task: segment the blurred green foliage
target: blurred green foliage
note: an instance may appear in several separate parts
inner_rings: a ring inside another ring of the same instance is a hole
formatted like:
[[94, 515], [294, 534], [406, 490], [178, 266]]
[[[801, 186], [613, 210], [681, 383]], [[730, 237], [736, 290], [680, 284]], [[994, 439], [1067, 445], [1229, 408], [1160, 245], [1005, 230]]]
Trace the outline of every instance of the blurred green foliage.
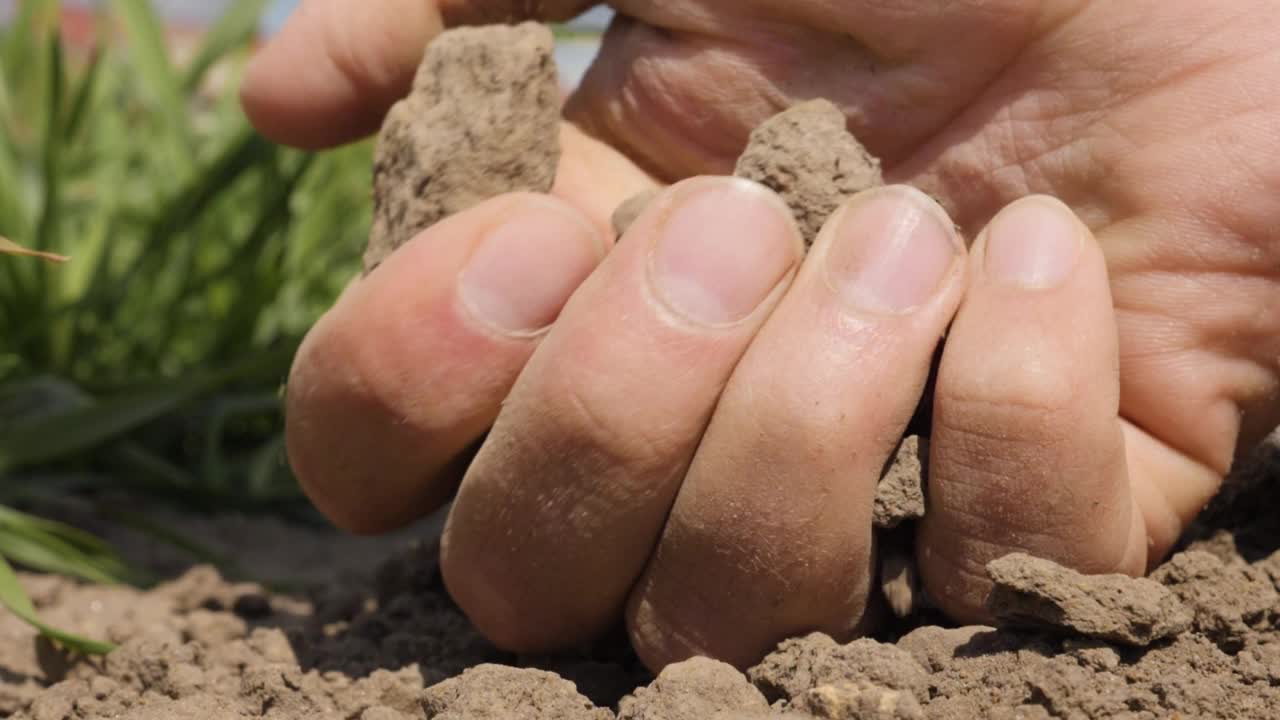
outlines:
[[[0, 504], [46, 493], [128, 488], [205, 509], [278, 510], [300, 498], [283, 458], [280, 389], [299, 339], [356, 271], [370, 216], [370, 141], [319, 155], [277, 147], [255, 133], [242, 114], [235, 89], [265, 0], [238, 0], [209, 32], [188, 62], [176, 64], [166, 45], [164, 27], [147, 0], [111, 0], [100, 13], [99, 40], [91, 53], [63, 47], [56, 0], [25, 0], [0, 38], [0, 235], [32, 250], [68, 256], [66, 264], [0, 253]], [[0, 514], [0, 554], [31, 567], [119, 582], [130, 578], [108, 549], [92, 544], [71, 529]], [[52, 552], [13, 554], [12, 547], [34, 544]], [[5, 600], [5, 566], [0, 568], [0, 601]]]

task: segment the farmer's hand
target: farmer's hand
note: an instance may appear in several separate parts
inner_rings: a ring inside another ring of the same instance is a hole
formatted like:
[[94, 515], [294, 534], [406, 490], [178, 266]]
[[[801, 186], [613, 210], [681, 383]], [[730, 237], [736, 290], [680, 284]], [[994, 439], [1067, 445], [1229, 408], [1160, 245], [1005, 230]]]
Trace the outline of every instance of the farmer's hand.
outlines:
[[[1280, 421], [1280, 20], [1268, 0], [1207, 4], [1199, 0], [933, 2], [626, 0], [599, 62], [570, 106], [570, 117], [623, 154], [570, 130], [556, 199], [510, 195], [434, 226], [352, 287], [307, 338], [289, 383], [289, 456], [315, 502], [344, 528], [379, 532], [417, 517], [451, 497], [465, 451], [497, 420], [460, 490], [444, 539], [443, 568], [450, 590], [479, 627], [502, 645], [527, 651], [561, 646], [600, 631], [624, 609], [639, 652], [654, 667], [699, 651], [747, 665], [783, 636], [816, 628], [847, 637], [865, 620], [874, 557], [869, 510], [877, 474], [919, 397], [936, 340], [954, 316], [935, 394], [929, 513], [920, 533], [919, 558], [928, 593], [958, 620], [981, 620], [985, 562], [1015, 549], [1050, 557], [1084, 570], [1138, 572], [1161, 556], [1217, 487], [1236, 455]], [[425, 42], [445, 24], [480, 21], [532, 6], [564, 18], [587, 2], [380, 0], [363, 4], [311, 1], [252, 67], [244, 95], [249, 114], [269, 136], [314, 148], [372, 132], [386, 106], [405, 92]], [[604, 219], [617, 201], [649, 182], [624, 155], [661, 181], [728, 172], [752, 127], [792, 101], [820, 95], [842, 102], [857, 135], [885, 161], [889, 181], [915, 184], [938, 197], [975, 240], [966, 254], [941, 212], [918, 193], [897, 187], [861, 196], [835, 217], [803, 264], [796, 234], [774, 196], [736, 181], [704, 178], [679, 184], [605, 257]], [[1062, 197], [1084, 223], [1047, 198], [1013, 201], [1035, 192]]]

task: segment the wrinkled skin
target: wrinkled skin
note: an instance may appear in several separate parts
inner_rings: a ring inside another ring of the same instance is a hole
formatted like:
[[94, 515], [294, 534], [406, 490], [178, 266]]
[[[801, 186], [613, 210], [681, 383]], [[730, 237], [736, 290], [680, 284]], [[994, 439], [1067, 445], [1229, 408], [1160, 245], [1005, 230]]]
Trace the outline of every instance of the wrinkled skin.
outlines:
[[[815, 628], [849, 638], [875, 623], [870, 502], [877, 473], [920, 396], [938, 337], [948, 334], [935, 392], [928, 516], [918, 532], [918, 559], [928, 595], [958, 621], [984, 620], [985, 562], [1019, 549], [1087, 571], [1139, 573], [1160, 559], [1218, 486], [1235, 458], [1280, 422], [1280, 17], [1267, 0], [1207, 4], [1199, 1], [623, 0], [601, 58], [567, 108], [566, 153], [554, 197], [504, 196], [429, 229], [348, 291], [305, 341], [289, 383], [289, 457], [314, 502], [343, 528], [374, 533], [414, 520], [454, 496], [441, 557], [448, 588], [483, 633], [511, 650], [549, 650], [590, 638], [624, 614], [638, 652], [655, 669], [698, 652], [748, 665], [783, 637]], [[253, 64], [243, 95], [250, 117], [271, 138], [314, 148], [371, 133], [388, 105], [404, 92], [425, 42], [444, 26], [540, 13], [544, 19], [570, 16], [587, 3], [382, 0], [361, 5], [314, 0]], [[854, 198], [802, 260], [794, 230], [766, 190], [712, 177], [676, 183], [606, 256], [608, 212], [638, 189], [729, 171], [751, 128], [792, 101], [818, 96], [841, 103], [857, 136], [885, 162], [887, 181], [915, 185], [943, 203], [898, 186]], [[506, 265], [483, 248], [499, 225], [526, 241], [504, 245]], [[912, 248], [909, 256], [869, 255], [877, 237]], [[493, 426], [473, 463], [466, 452]], [[501, 290], [504, 271], [526, 290]], [[944, 208], [964, 234], [949, 235]]]

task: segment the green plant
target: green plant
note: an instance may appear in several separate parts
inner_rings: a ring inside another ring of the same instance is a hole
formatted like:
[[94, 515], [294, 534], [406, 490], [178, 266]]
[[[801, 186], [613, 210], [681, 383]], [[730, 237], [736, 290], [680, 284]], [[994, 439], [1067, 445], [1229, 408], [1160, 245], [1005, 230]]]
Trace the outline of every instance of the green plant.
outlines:
[[[370, 142], [319, 155], [276, 147], [252, 131], [240, 110], [235, 88], [265, 0], [238, 0], [207, 34], [189, 62], [174, 63], [161, 24], [147, 0], [113, 0], [101, 14], [97, 47], [86, 55], [63, 47], [57, 0], [26, 0], [0, 39], [0, 237], [0, 308], [0, 502], [13, 503], [53, 488], [83, 493], [122, 486], [202, 508], [273, 509], [296, 507], [299, 494], [282, 458], [280, 387], [300, 337], [356, 270], [369, 219]], [[0, 506], [0, 555], [26, 566], [101, 580], [134, 580], [102, 547], [66, 526], [46, 525]], [[28, 620], [36, 620], [7, 563], [0, 565], [0, 601]], [[44, 555], [14, 554], [15, 539], [46, 549]], [[66, 263], [48, 263], [30, 253], [69, 258]]]

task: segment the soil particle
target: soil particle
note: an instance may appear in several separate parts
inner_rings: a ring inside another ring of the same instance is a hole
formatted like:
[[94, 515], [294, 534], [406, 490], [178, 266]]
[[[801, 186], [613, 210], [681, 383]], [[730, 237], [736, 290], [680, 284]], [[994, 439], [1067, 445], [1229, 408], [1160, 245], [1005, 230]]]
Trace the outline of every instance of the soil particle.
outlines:
[[864, 681], [860, 682], [844, 681], [809, 689], [789, 703], [789, 707], [809, 714], [815, 717], [833, 720], [923, 720], [924, 714], [920, 705], [912, 695], [900, 691], [887, 689]]
[[408, 96], [395, 104], [386, 117], [376, 146], [373, 173], [374, 219], [364, 261], [366, 273], [374, 270], [384, 258], [426, 227], [495, 196], [514, 191], [547, 192], [552, 188], [559, 161], [560, 97], [551, 30], [537, 23], [448, 29], [429, 44]]
[[807, 247], [811, 245], [827, 219], [845, 200], [862, 191], [883, 184], [879, 160], [870, 154], [848, 130], [844, 113], [830, 101], [819, 99], [797, 104], [761, 124], [752, 132], [746, 149], [737, 162], [735, 175], [758, 182], [780, 194], [791, 209], [799, 225]]
[[597, 708], [578, 692], [573, 684], [550, 672], [486, 664], [465, 671], [461, 676], [444, 681], [427, 690], [423, 695], [422, 706], [426, 718], [444, 720], [481, 720], [487, 718], [498, 720], [608, 720], [613, 717], [609, 710]]
[[1220, 646], [1225, 652], [1235, 652], [1242, 648], [1251, 630], [1269, 623], [1279, 608], [1276, 589], [1271, 579], [1262, 571], [1237, 560], [1231, 564], [1224, 563], [1219, 557], [1203, 551], [1189, 551], [1177, 554], [1152, 574], [1151, 578], [1171, 589], [1194, 614], [1192, 627]]
[[738, 671], [728, 664], [705, 658], [695, 658], [670, 665], [647, 687], [638, 689], [634, 694], [623, 699], [619, 704], [618, 720], [701, 720], [719, 712], [733, 711], [747, 713], [768, 711], [768, 704], [763, 695]]
[[[883, 184], [880, 161], [868, 152], [848, 130], [844, 113], [830, 101], [819, 99], [797, 104], [767, 120], [754, 130], [736, 165], [735, 176], [757, 182], [778, 193], [790, 208], [800, 228], [806, 248], [810, 247], [828, 218], [845, 200], [860, 192]], [[614, 212], [611, 223], [620, 238], [660, 191], [652, 190], [635, 195], [623, 202]]]
[[923, 667], [905, 650], [864, 637], [842, 646], [825, 634], [813, 633], [803, 637], [786, 640], [759, 664], [748, 671], [749, 680], [770, 700], [793, 700], [812, 688], [844, 682], [867, 682], [893, 690], [899, 690], [918, 697], [926, 690], [928, 677]]
[[906, 520], [918, 520], [926, 514], [924, 488], [927, 481], [924, 472], [927, 462], [929, 448], [928, 441], [917, 435], [909, 435], [903, 439], [881, 477], [878, 485], [873, 508], [873, 523], [877, 529], [893, 529]]
[[946, 628], [934, 625], [927, 625], [915, 629], [897, 640], [897, 647], [910, 653], [919, 665], [934, 673], [948, 670], [955, 660], [969, 654], [993, 651], [1004, 647], [990, 640], [1001, 637], [995, 628], [977, 625], [954, 628]]
[[1082, 635], [1137, 646], [1145, 646], [1159, 640], [1180, 634], [1191, 626], [1192, 614], [1173, 592], [1153, 580], [1119, 575], [1086, 576], [1041, 558], [1015, 553], [993, 561], [986, 566], [994, 586], [988, 599], [988, 609], [1005, 623], [1078, 633]]

